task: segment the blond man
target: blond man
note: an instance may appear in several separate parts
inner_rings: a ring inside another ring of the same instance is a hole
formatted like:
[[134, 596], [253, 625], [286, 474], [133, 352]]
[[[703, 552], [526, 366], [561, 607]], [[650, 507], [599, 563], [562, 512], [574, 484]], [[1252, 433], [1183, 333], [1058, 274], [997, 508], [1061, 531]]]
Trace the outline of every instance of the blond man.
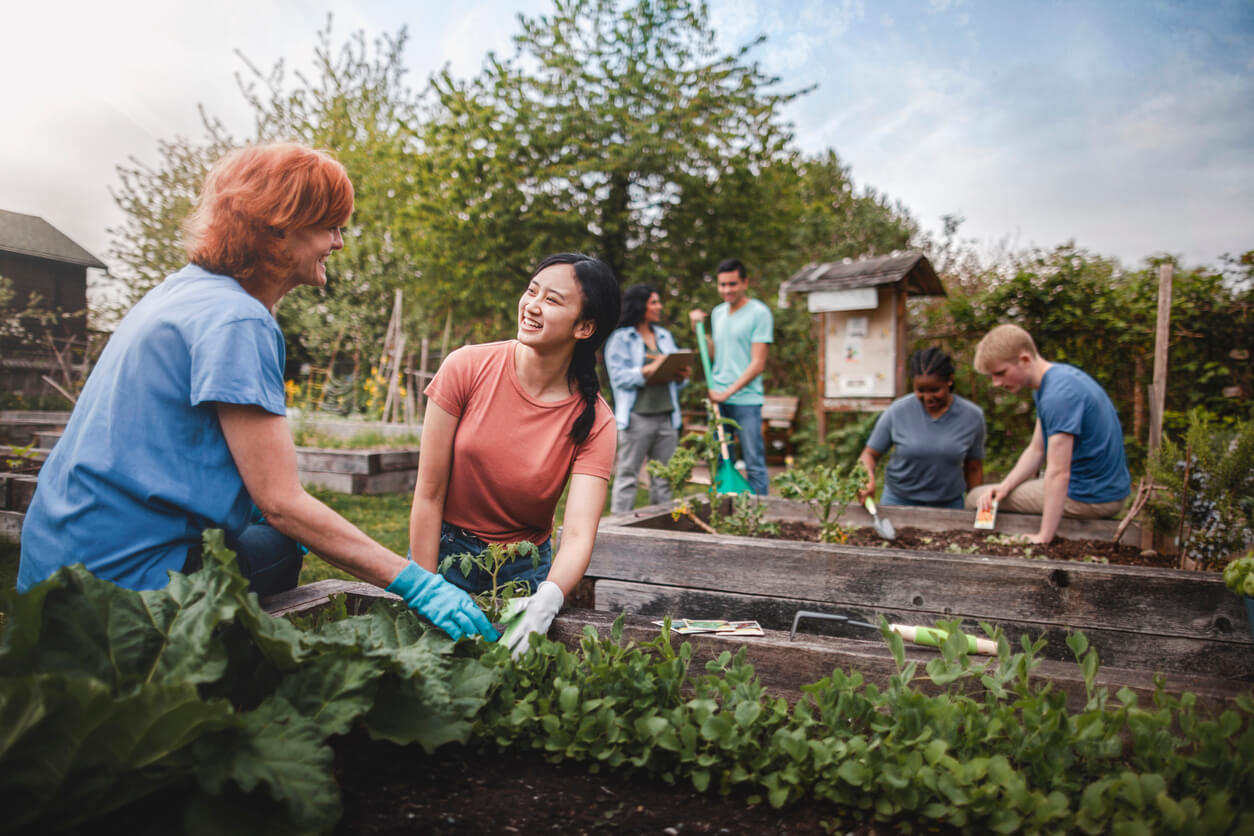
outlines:
[[[1026, 386], [1032, 389], [1038, 417], [1031, 442], [1021, 454], [1015, 466], [1000, 483], [978, 487], [967, 493], [966, 507], [987, 509], [995, 500], [1001, 510], [1042, 515], [1039, 531], [1027, 538], [1032, 542], [1050, 543], [1063, 516], [1094, 519], [1114, 517], [1130, 492], [1130, 475], [1126, 463], [1121, 426], [1113, 403], [1097, 382], [1075, 366], [1050, 362], [1041, 357], [1029, 333], [1016, 325], [1001, 325], [988, 332], [976, 348], [975, 368], [990, 377], [993, 385], [1016, 394]], [[1043, 463], [1045, 468], [1043, 479], [1036, 477]]]

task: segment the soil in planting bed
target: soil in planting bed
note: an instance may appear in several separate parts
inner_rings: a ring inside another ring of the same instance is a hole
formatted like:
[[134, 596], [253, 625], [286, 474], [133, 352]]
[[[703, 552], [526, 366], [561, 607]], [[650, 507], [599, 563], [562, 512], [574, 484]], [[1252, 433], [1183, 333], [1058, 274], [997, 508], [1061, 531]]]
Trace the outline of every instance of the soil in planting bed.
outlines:
[[[674, 786], [643, 776], [603, 770], [595, 774], [579, 763], [549, 764], [539, 754], [473, 750], [470, 746], [447, 745], [428, 755], [417, 746], [402, 747], [370, 740], [363, 734], [355, 734], [336, 742], [336, 768], [345, 807], [336, 834], [503, 834], [558, 833], [568, 836], [583, 834], [857, 834], [861, 836], [899, 833], [895, 827], [857, 822], [853, 815], [831, 805], [809, 802], [774, 809], [764, 802], [751, 806], [741, 797], [696, 792], [686, 780]], [[916, 827], [914, 832], [945, 833], [931, 826]]]
[[[970, 530], [936, 531], [907, 526], [895, 527], [896, 538], [890, 543], [879, 537], [871, 527], [850, 528], [845, 545], [874, 548], [878, 547], [920, 551], [1019, 557], [1037, 559], [1066, 560], [1162, 568], [1177, 568], [1175, 556], [1163, 554], [1105, 540], [1056, 538], [1048, 545], [1013, 542], [1013, 538], [993, 532]], [[818, 526], [803, 522], [781, 521], [779, 535], [761, 534], [763, 538], [818, 542]], [[681, 518], [676, 524], [682, 531], [699, 532], [692, 520]]]

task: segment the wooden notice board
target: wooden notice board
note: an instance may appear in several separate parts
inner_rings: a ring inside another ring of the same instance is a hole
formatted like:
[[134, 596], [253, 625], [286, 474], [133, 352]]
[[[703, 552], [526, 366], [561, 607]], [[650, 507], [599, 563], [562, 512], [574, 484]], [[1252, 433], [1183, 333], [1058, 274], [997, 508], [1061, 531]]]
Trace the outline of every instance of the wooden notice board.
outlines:
[[896, 396], [897, 334], [898, 327], [894, 287], [887, 285], [876, 288], [878, 303], [874, 309], [828, 311], [823, 313], [824, 397], [830, 399], [892, 398]]

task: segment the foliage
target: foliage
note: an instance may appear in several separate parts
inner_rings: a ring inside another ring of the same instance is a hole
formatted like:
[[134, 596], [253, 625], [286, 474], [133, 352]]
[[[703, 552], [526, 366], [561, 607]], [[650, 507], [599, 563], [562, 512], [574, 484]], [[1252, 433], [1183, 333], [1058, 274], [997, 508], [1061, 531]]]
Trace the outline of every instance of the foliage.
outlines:
[[1254, 550], [1251, 550], [1243, 557], [1232, 560], [1224, 569], [1223, 576], [1226, 587], [1236, 595], [1254, 598]]
[[867, 479], [866, 469], [858, 461], [846, 469], [839, 465], [831, 466], [823, 465], [791, 468], [776, 476], [774, 482], [781, 495], [786, 498], [801, 500], [810, 505], [820, 522], [820, 543], [844, 543], [849, 534], [839, 521]]
[[1254, 814], [1243, 801], [1254, 784], [1254, 768], [1245, 756], [1254, 750], [1254, 702], [1247, 696], [1217, 718], [1200, 717], [1189, 694], [1177, 699], [1159, 691], [1152, 707], [1141, 707], [1135, 694], [1125, 689], [1112, 696], [1096, 683], [1098, 658], [1081, 633], [1068, 641], [1084, 674], [1088, 699], [1083, 711], [1070, 712], [1064, 694], [1032, 680], [1044, 642], [1026, 639], [1017, 654], [997, 631], [999, 658], [978, 664], [970, 659], [957, 624], [939, 624], [950, 633], [922, 676], [916, 662], [905, 663], [903, 640], [881, 625], [898, 670], [883, 691], [858, 674], [839, 671], [803, 689], [805, 697], [793, 707], [765, 693], [741, 651], [724, 653], [707, 663], [704, 675], [690, 674], [691, 645], [672, 646], [667, 624], [661, 636], [638, 646], [622, 645], [619, 623], [605, 642], [588, 626], [577, 653], [535, 636], [530, 651], [509, 672], [476, 723], [476, 736], [504, 747], [531, 749], [551, 761], [576, 760], [592, 769], [628, 769], [691, 785], [699, 791], [737, 792], [778, 807], [805, 798], [831, 801], [861, 818], [901, 824], [940, 825], [971, 832], [1129, 832], [1226, 833], [1254, 827]]
[[[971, 368], [975, 345], [995, 325], [1011, 321], [1030, 331], [1045, 359], [1072, 364], [1087, 372], [1109, 393], [1120, 414], [1130, 465], [1135, 473], [1144, 460], [1148, 387], [1152, 378], [1159, 267], [1166, 259], [1151, 260], [1143, 270], [1125, 271], [1115, 262], [1069, 244], [1047, 251], [1038, 250], [1007, 256], [1005, 264], [990, 269], [963, 262], [959, 272], [944, 276], [950, 295], [922, 311], [923, 325], [914, 335], [916, 349], [940, 341], [954, 356], [958, 370], [957, 391], [984, 407], [988, 429], [988, 465], [995, 470], [1013, 460], [1030, 439], [1035, 418], [1027, 398], [999, 392]], [[1199, 406], [1226, 423], [1248, 416], [1248, 398], [1254, 390], [1247, 360], [1254, 340], [1254, 289], [1213, 270], [1185, 270], [1174, 264], [1169, 361], [1164, 419], [1165, 432], [1182, 432], [1190, 410]]]
[[727, 55], [717, 52], [704, 3], [687, 0], [555, 0], [551, 14], [521, 18], [512, 57], [489, 55], [479, 77], [461, 83], [446, 72], [432, 80], [440, 107], [424, 134], [431, 180], [420, 208], [433, 237], [432, 290], [456, 301], [464, 317], [508, 310], [497, 299], [502, 274], [520, 277], [547, 251], [581, 248], [600, 254], [626, 282], [653, 281], [690, 296], [703, 270], [750, 242], [778, 240], [786, 228], [762, 207], [772, 205], [778, 165], [787, 171], [789, 133], [779, 111], [798, 94], [773, 92], [777, 82], [747, 58], [757, 41]]
[[440, 563], [439, 569], [442, 573], [455, 565], [463, 575], [469, 577], [477, 567], [489, 576], [490, 582], [484, 592], [474, 596], [475, 601], [491, 620], [498, 622], [511, 599], [529, 594], [529, 585], [520, 581], [499, 580], [500, 571], [515, 560], [529, 559], [534, 569], [539, 567], [541, 558], [538, 547], [530, 541], [507, 543], [490, 543], [487, 548], [477, 555], [468, 553], [447, 556]]
[[[705, 400], [707, 422], [703, 431], [685, 434], [669, 462], [649, 461], [646, 466], [650, 477], [665, 480], [676, 489], [675, 505], [672, 511], [672, 519], [686, 516], [710, 532], [742, 536], [752, 536], [777, 532], [779, 526], [764, 521], [765, 507], [757, 497], [742, 495], [735, 497], [732, 501], [730, 514], [725, 514], [717, 490], [716, 476], [722, 456], [722, 444], [717, 436], [718, 428], [739, 428], [738, 422], [715, 414], [711, 401]], [[711, 477], [709, 485], [705, 492], [709, 511], [708, 525], [699, 518], [691, 503], [691, 496], [682, 493], [679, 487], [687, 484], [698, 461], [704, 462]]]
[[1182, 564], [1185, 557], [1200, 561], [1204, 567], [1216, 569], [1230, 556], [1254, 542], [1254, 421], [1241, 422], [1230, 428], [1220, 426], [1201, 410], [1196, 410], [1189, 416], [1189, 426], [1182, 443], [1167, 437], [1149, 467], [1151, 476], [1162, 489], [1157, 491], [1147, 507], [1156, 530], [1178, 536]]
[[194, 206], [208, 171], [216, 161], [240, 144], [228, 134], [220, 121], [200, 109], [204, 135], [198, 143], [184, 137], [158, 141], [159, 162], [152, 167], [133, 157], [115, 168], [121, 184], [109, 191], [124, 217], [121, 225], [108, 230], [112, 240], [110, 250], [111, 276], [121, 282], [122, 298], [113, 315], [119, 318], [152, 288], [183, 266], [187, 260], [181, 237], [181, 225]]
[[418, 324], [427, 321], [414, 307], [421, 268], [418, 258], [424, 247], [420, 229], [414, 224], [409, 207], [418, 196], [419, 180], [415, 173], [418, 144], [416, 133], [422, 110], [421, 97], [408, 87], [402, 57], [409, 36], [403, 27], [396, 36], [384, 34], [370, 44], [359, 31], [337, 47], [333, 42], [330, 16], [314, 49], [312, 72], [288, 72], [281, 60], [266, 74], [250, 64], [240, 87], [254, 113], [258, 140], [295, 140], [332, 151], [346, 168], [355, 190], [355, 213], [344, 231], [345, 248], [328, 261], [327, 286], [291, 294], [277, 312], [291, 345], [293, 359], [326, 365], [333, 353], [363, 355], [358, 362], [369, 366], [382, 342], [398, 288], [404, 290], [410, 318]]
[[621, 618], [604, 640], [589, 626], [575, 651], [536, 635], [517, 664], [502, 647], [475, 641], [452, 642], [396, 602], [380, 602], [358, 616], [340, 602], [323, 616], [301, 620], [305, 629], [264, 614], [223, 552], [220, 535], [208, 544], [206, 568], [191, 576], [174, 575], [167, 590], [131, 592], [97, 580], [78, 566], [63, 571], [26, 595], [11, 595], [0, 637], [0, 783], [4, 832], [81, 828], [108, 814], [151, 816], [155, 800], [178, 815], [171, 828], [197, 832], [275, 833], [330, 832], [341, 812], [328, 738], [360, 727], [373, 737], [432, 749], [452, 739], [532, 751], [548, 760], [582, 762], [591, 770], [632, 771], [777, 806], [805, 799], [829, 801], [863, 820], [974, 831], [1214, 833], [1245, 832], [1254, 826], [1247, 799], [1254, 793], [1254, 700], [1244, 695], [1222, 713], [1201, 713], [1191, 695], [1175, 698], [1160, 690], [1144, 708], [1132, 692], [1097, 687], [1098, 658], [1081, 633], [1068, 639], [1088, 690], [1083, 709], [1069, 710], [1065, 694], [1033, 678], [1045, 642], [1025, 638], [1017, 653], [996, 629], [997, 659], [975, 661], [956, 623], [938, 623], [949, 635], [926, 666], [906, 661], [902, 639], [880, 625], [897, 670], [883, 689], [841, 669], [807, 687], [796, 706], [767, 694], [741, 650], [724, 652], [694, 673], [692, 645], [673, 646], [669, 626], [644, 644], [623, 643]]
[[359, 725], [374, 737], [433, 748], [451, 740], [465, 741], [497, 672], [464, 655], [438, 630], [430, 630], [402, 605], [380, 602], [369, 614], [328, 624], [309, 634], [262, 612], [216, 532], [206, 536], [206, 568], [188, 577], [174, 573], [167, 589], [135, 593], [98, 580], [80, 566], [68, 568], [24, 595], [10, 593], [5, 608], [9, 616], [0, 633], [0, 716], [6, 718], [0, 738], [0, 797], [6, 812], [0, 830], [11, 832], [47, 831], [78, 826], [126, 806], [159, 798], [182, 798], [183, 821], [172, 824], [187, 833], [329, 833], [341, 810], [327, 739]]

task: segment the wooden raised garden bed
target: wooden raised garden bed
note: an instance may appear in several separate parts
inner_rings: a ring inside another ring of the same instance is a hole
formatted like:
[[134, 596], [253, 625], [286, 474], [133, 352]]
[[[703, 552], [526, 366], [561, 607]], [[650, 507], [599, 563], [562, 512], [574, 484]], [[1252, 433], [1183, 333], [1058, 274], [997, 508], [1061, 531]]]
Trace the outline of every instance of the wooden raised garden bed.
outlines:
[[[795, 701], [802, 696], [801, 688], [830, 674], [835, 669], [858, 672], [868, 681], [884, 688], [897, 670], [886, 645], [878, 635], [853, 638], [798, 634], [791, 638], [788, 630], [765, 630], [765, 636], [721, 638], [699, 634], [673, 638], [676, 645], [686, 642], [693, 646], [691, 669], [695, 674], [724, 651], [744, 649], [762, 684], [774, 695]], [[264, 599], [261, 604], [270, 614], [282, 616], [312, 612], [329, 605], [333, 596], [344, 594], [349, 614], [363, 612], [373, 600], [398, 597], [363, 582], [328, 580], [310, 584]], [[603, 637], [607, 637], [618, 613], [569, 607], [562, 610], [552, 624], [547, 636], [573, 650], [578, 647], [586, 626], [591, 626]], [[1171, 677], [1167, 684], [1171, 692], [1189, 691], [1196, 695], [1199, 705], [1210, 709], [1221, 708], [1250, 689], [1250, 684], [1211, 676], [1194, 675]], [[1048, 681], [1067, 695], [1069, 707], [1079, 711], [1088, 699], [1081, 669], [1072, 661], [1041, 660], [1033, 676]], [[1113, 692], [1124, 686], [1136, 693], [1142, 705], [1148, 705], [1155, 690], [1153, 673], [1105, 666], [1098, 671], [1097, 684]], [[626, 614], [622, 640], [639, 643], [657, 638], [659, 629], [652, 616]], [[938, 654], [935, 650], [906, 645], [906, 657], [923, 665]]]
[[379, 450], [332, 449], [297, 447], [298, 474], [302, 484], [319, 486], [342, 493], [374, 495], [390, 493], [412, 492], [416, 483], [418, 456], [418, 448]]
[[[798, 610], [820, 611], [873, 623], [882, 615], [891, 622], [930, 625], [941, 619], [961, 619], [966, 630], [981, 635], [979, 621], [1002, 626], [1015, 647], [1024, 635], [1049, 641], [1044, 657], [1071, 663], [1066, 637], [1073, 630], [1084, 631], [1109, 673], [1117, 669], [1128, 684], [1157, 672], [1166, 673], [1171, 690], [1221, 689], [1241, 694], [1254, 682], [1254, 645], [1240, 600], [1225, 589], [1220, 574], [1129, 566], [847, 546], [685, 532], [671, 517], [666, 505], [603, 518], [586, 580], [596, 609], [658, 617], [753, 619], [770, 629], [788, 631]], [[898, 527], [970, 528], [971, 512], [893, 507], [885, 510]], [[1065, 520], [1060, 537], [1110, 538], [1115, 523]], [[811, 515], [805, 504], [767, 497], [767, 520], [805, 519]], [[866, 639], [869, 631], [827, 622], [802, 621], [804, 632]], [[1036, 516], [1001, 514], [997, 533], [1021, 533], [1036, 530]], [[848, 511], [847, 522], [870, 524], [869, 516], [860, 508]], [[1137, 543], [1140, 531], [1130, 530], [1124, 538]], [[889, 661], [882, 644], [876, 653]]]
[[[67, 411], [32, 411], [8, 410], [0, 412], [0, 442], [17, 445], [26, 445], [35, 440], [38, 434], [56, 434], [65, 428], [71, 413]], [[52, 446], [41, 441], [40, 446]]]

